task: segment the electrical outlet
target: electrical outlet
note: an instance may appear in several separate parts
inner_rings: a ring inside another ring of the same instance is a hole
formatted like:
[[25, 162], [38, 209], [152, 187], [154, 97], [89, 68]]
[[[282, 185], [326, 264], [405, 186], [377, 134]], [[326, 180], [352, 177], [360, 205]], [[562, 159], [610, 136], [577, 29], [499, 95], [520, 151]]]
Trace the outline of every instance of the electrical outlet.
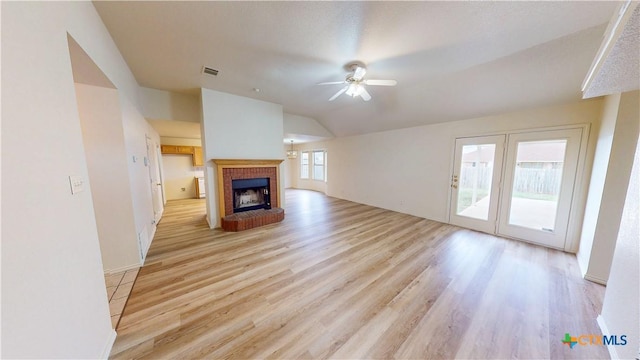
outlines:
[[71, 188], [71, 192], [72, 194], [76, 194], [83, 191], [84, 189], [83, 184], [84, 186], [84, 181], [82, 177], [80, 176], [69, 176], [69, 179]]

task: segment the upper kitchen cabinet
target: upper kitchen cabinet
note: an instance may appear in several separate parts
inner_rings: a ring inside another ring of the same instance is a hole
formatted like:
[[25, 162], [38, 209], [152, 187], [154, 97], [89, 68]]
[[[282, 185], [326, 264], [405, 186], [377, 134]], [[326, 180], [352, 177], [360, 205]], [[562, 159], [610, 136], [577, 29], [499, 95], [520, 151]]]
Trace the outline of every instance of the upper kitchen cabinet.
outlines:
[[195, 146], [189, 146], [167, 145], [161, 145], [161, 154], [177, 154], [192, 155], [192, 160], [193, 166], [204, 166], [203, 155], [202, 148]]
[[193, 165], [196, 166], [204, 166], [203, 152], [201, 147], [194, 147], [193, 160]]

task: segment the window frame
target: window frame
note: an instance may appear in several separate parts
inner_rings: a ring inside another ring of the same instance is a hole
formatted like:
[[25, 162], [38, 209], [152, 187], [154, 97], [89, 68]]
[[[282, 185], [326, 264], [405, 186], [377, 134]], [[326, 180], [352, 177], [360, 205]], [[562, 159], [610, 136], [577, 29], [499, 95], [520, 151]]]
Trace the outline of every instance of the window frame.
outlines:
[[[303, 151], [299, 153], [301, 154], [300, 158], [300, 179], [308, 180], [310, 179], [310, 175], [311, 161], [310, 151]], [[303, 162], [306, 154], [306, 158], [307, 162], [305, 165]], [[306, 164], [306, 175], [304, 174], [303, 170], [305, 166]]]
[[[312, 159], [313, 159], [312, 166], [313, 170], [311, 178], [316, 181], [326, 181], [326, 151], [324, 150], [313, 150], [312, 153], [313, 154]], [[321, 153], [322, 155], [322, 164], [318, 165], [316, 163], [316, 153]], [[321, 174], [322, 178], [316, 178], [316, 169], [317, 165], [322, 167], [320, 174]]]

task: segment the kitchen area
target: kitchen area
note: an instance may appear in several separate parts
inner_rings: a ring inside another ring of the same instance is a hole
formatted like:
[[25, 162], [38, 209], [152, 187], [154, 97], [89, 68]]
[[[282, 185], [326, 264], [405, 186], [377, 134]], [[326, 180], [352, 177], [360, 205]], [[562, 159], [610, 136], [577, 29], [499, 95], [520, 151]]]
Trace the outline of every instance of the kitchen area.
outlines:
[[204, 160], [201, 146], [189, 145], [178, 145], [162, 144], [161, 149], [164, 179], [163, 179], [165, 195], [165, 200], [172, 200], [194, 198], [206, 198], [204, 175]]

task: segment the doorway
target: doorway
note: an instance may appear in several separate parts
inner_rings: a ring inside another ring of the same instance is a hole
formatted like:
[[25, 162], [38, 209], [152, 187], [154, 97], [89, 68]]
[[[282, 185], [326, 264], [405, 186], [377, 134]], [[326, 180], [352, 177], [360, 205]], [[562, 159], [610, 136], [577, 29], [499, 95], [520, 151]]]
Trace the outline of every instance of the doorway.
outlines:
[[454, 166], [451, 180], [450, 223], [456, 225], [480, 231], [523, 240], [554, 248], [564, 249], [565, 245], [581, 149], [583, 128], [523, 132], [481, 137], [458, 138], [455, 143]]
[[158, 155], [159, 149], [159, 144], [155, 143], [149, 136], [146, 136], [146, 145], [148, 164], [149, 178], [153, 208], [153, 220], [156, 225], [160, 220], [164, 209], [163, 188], [163, 184], [161, 179], [161, 175]]

